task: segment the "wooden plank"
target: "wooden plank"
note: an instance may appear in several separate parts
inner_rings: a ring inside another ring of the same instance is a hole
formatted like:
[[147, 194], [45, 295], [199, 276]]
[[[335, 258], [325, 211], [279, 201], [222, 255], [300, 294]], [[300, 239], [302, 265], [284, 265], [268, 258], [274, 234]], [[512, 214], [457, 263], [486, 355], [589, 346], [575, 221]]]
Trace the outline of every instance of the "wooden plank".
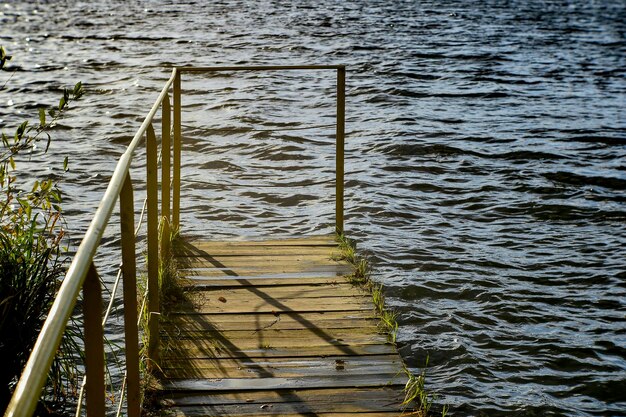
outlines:
[[[315, 293], [321, 291], [330, 291], [343, 290], [347, 292], [366, 294], [370, 294], [360, 286], [356, 286], [348, 282], [342, 278], [336, 279], [327, 279], [319, 278], [316, 282], [308, 283], [295, 282], [289, 285], [264, 285], [261, 283], [250, 283], [254, 286], [253, 290], [244, 288], [239, 285], [231, 287], [223, 285], [218, 288], [213, 287], [209, 287], [204, 290], [209, 291], [216, 291], [220, 290], [244, 293], [253, 291], [263, 290], [281, 292], [294, 292], [299, 291]], [[203, 290], [201, 285], [193, 289], [193, 281], [190, 281], [188, 291]]]
[[401, 400], [396, 405], [402, 401], [403, 395], [393, 387], [365, 387], [361, 388], [349, 387], [350, 388], [279, 390], [237, 391], [222, 391], [208, 394], [204, 392], [167, 392], [167, 398], [160, 402], [164, 405], [202, 405], [257, 404], [269, 404], [282, 403], [305, 402], [312, 404], [330, 402], [343, 399], [350, 400], [362, 398], [370, 398], [382, 407], [386, 403], [392, 403], [397, 399]]
[[[184, 297], [186, 302], [198, 308], [219, 302], [218, 305], [223, 307], [228, 306], [246, 311], [256, 311], [257, 306], [268, 303], [276, 307], [289, 305], [295, 303], [308, 310], [319, 304], [344, 304], [349, 303], [366, 304], [373, 308], [372, 299], [363, 294], [353, 294], [332, 296], [328, 294], [316, 297], [312, 295], [308, 297], [290, 297], [289, 294], [273, 294], [263, 291], [255, 291], [247, 293], [232, 294], [228, 294], [222, 291], [218, 291], [211, 293], [207, 293], [203, 291], [186, 293]], [[270, 311], [276, 311], [275, 307]]]
[[[300, 394], [307, 391], [279, 391], [279, 398], [275, 399], [268, 395], [264, 398], [252, 395], [244, 395], [235, 402], [223, 404], [216, 404], [209, 402], [212, 395], [180, 395], [160, 401], [163, 406], [177, 406], [189, 410], [194, 406], [199, 406], [217, 415], [255, 415], [261, 413], [265, 410], [269, 413], [282, 415], [287, 413], [324, 412], [347, 412], [354, 413], [371, 412], [400, 411], [398, 404], [402, 404], [403, 397], [399, 392], [388, 389], [372, 388], [367, 389], [359, 388], [344, 389], [324, 390], [324, 396], [319, 395], [312, 397]], [[274, 401], [262, 401], [271, 398]]]
[[383, 373], [388, 374], [402, 372], [403, 369], [388, 363], [380, 365], [369, 365], [366, 367], [355, 366], [344, 371], [339, 371], [332, 369], [319, 368], [285, 369], [269, 370], [262, 368], [222, 369], [198, 368], [189, 367], [177, 368], [164, 368], [160, 370], [162, 376], [168, 379], [186, 379], [190, 378], [203, 379], [249, 378], [268, 378], [272, 377], [289, 378], [322, 377], [332, 377], [335, 375], [366, 375]]
[[189, 267], [179, 269], [184, 276], [191, 275], [211, 277], [216, 276], [221, 276], [230, 278], [241, 277], [258, 277], [275, 278], [286, 275], [291, 277], [298, 276], [316, 276], [325, 275], [338, 277], [347, 275], [351, 273], [353, 268], [349, 265], [338, 263], [319, 264], [313, 263], [301, 263], [283, 264], [268, 264], [236, 266], [216, 266], [210, 265]]
[[[343, 261], [337, 260], [325, 255], [272, 255], [264, 256], [260, 255], [232, 256], [218, 255], [214, 256], [177, 258], [178, 267], [182, 269], [195, 268], [231, 268], [235, 267], [240, 268], [253, 266], [257, 268], [266, 269], [271, 266], [272, 268], [281, 267], [300, 267], [317, 265], [324, 266], [343, 266], [348, 265]], [[180, 261], [185, 258], [185, 262]]]
[[318, 299], [308, 298], [297, 300], [279, 300], [255, 298], [251, 297], [248, 303], [243, 303], [223, 302], [218, 299], [207, 299], [201, 300], [195, 299], [188, 303], [175, 306], [172, 311], [179, 313], [248, 313], [250, 312], [279, 314], [285, 312], [313, 312], [340, 311], [373, 310], [373, 305], [370, 299], [349, 298], [322, 298]]
[[290, 414], [299, 415], [318, 415], [321, 413], [332, 413], [333, 416], [340, 412], [349, 413], [353, 416], [363, 413], [376, 412], [387, 412], [391, 413], [395, 411], [395, 417], [399, 417], [401, 413], [397, 407], [394, 407], [387, 402], [382, 403], [386, 408], [376, 404], [376, 402], [367, 398], [350, 400], [338, 400], [335, 402], [322, 402], [315, 404], [311, 404], [303, 402], [297, 403], [254, 404], [224, 405], [210, 405], [212, 406], [201, 405], [181, 406], [177, 404], [175, 409], [179, 414], [173, 415], [196, 416], [246, 416], [263, 415], [282, 416]]
[[336, 276], [334, 273], [328, 277], [307, 277], [295, 278], [291, 275], [285, 274], [285, 276], [256, 276], [235, 278], [226, 276], [208, 276], [188, 275], [183, 277], [182, 287], [195, 286], [198, 288], [205, 288], [209, 289], [215, 287], [223, 288], [232, 287], [263, 287], [274, 286], [311, 285], [335, 285], [339, 283], [346, 282], [344, 278]]
[[328, 272], [308, 272], [277, 274], [261, 274], [233, 276], [223, 275], [204, 275], [202, 271], [190, 269], [192, 270], [179, 270], [179, 275], [182, 279], [181, 286], [191, 285], [211, 287], [218, 286], [222, 287], [233, 286], [260, 286], [291, 285], [299, 285], [308, 284], [317, 285], [326, 283], [330, 285], [347, 282], [341, 274], [337, 275], [336, 271]]
[[173, 326], [181, 327], [186, 326], [190, 329], [225, 330], [243, 330], [256, 331], [262, 329], [305, 329], [310, 328], [333, 329], [369, 328], [374, 330], [378, 327], [379, 323], [373, 312], [365, 311], [343, 311], [341, 312], [283, 313], [278, 316], [272, 313], [262, 314], [249, 313], [234, 316], [219, 314], [171, 314], [161, 322], [164, 328], [168, 329]]
[[312, 254], [310, 255], [280, 255], [228, 256], [224, 255], [206, 256], [200, 256], [181, 258], [176, 258], [176, 262], [179, 268], [185, 269], [188, 268], [223, 268], [229, 265], [236, 265], [240, 266], [247, 265], [254, 265], [261, 267], [268, 263], [279, 265], [287, 265], [293, 262], [300, 264], [311, 264], [318, 263], [321, 265], [348, 265], [344, 262], [326, 255], [318, 255]]
[[[294, 358], [311, 357], [371, 355], [376, 355], [397, 354], [395, 348], [390, 344], [375, 344], [353, 345], [350, 346], [329, 344], [317, 346], [293, 347], [271, 347], [268, 349], [255, 347], [251, 348], [243, 348], [235, 346], [231, 346], [227, 348], [223, 346], [213, 346], [207, 343], [203, 346], [194, 345], [189, 345], [185, 346], [184, 353], [190, 359], [217, 358], [265, 358], [288, 357]], [[184, 357], [178, 352], [171, 350], [164, 350], [162, 353], [163, 360], [167, 359]]]
[[186, 378], [232, 378], [299, 377], [344, 375], [345, 374], [361, 375], [389, 373], [402, 373], [403, 369], [400, 359], [387, 356], [371, 356], [359, 360], [352, 357], [317, 358], [306, 360], [280, 359], [266, 360], [248, 360], [208, 359], [191, 361], [182, 359], [169, 360], [160, 364], [164, 377], [177, 379]]
[[[247, 416], [245, 417], [257, 415], [260, 416], [301, 417], [353, 417], [357, 416], [366, 417], [398, 417], [402, 415], [399, 411], [387, 412], [360, 412], [356, 414], [353, 412], [335, 412], [325, 413], [313, 411], [300, 412], [296, 413], [282, 413], [274, 414], [273, 411], [265, 409], [259, 409], [258, 413], [254, 414], [239, 414], [235, 412], [227, 417]], [[222, 414], [212, 412], [210, 409], [203, 407], [180, 407], [170, 409], [166, 415], [169, 417], [194, 417], [198, 416], [207, 417], [221, 417]], [[406, 413], [410, 415], [412, 413]]]
[[267, 256], [284, 255], [295, 256], [312, 255], [330, 257], [340, 257], [341, 253], [336, 245], [330, 246], [295, 245], [283, 246], [235, 245], [208, 245], [200, 243], [191, 248], [184, 250], [176, 251], [174, 254], [180, 262], [184, 262], [186, 257], [221, 256], [235, 257], [244, 256]]
[[299, 300], [313, 298], [330, 298], [361, 299], [371, 297], [370, 294], [362, 289], [355, 288], [348, 284], [342, 286], [338, 285], [320, 287], [318, 286], [299, 286], [277, 287], [279, 286], [236, 288], [204, 288], [188, 287], [184, 295], [191, 302], [203, 302], [204, 300], [219, 299], [222, 303], [233, 302], [248, 302], [251, 300], [287, 300], [292, 299]]
[[[178, 334], [180, 332], [193, 332], [200, 334], [204, 337], [210, 336], [210, 332], [245, 331], [250, 335], [271, 330], [287, 331], [292, 330], [310, 330], [318, 329], [315, 323], [304, 321], [301, 322], [294, 320], [287, 322], [279, 318], [270, 321], [268, 317], [268, 320], [261, 323], [251, 323], [240, 324], [241, 322], [234, 324], [227, 323], [221, 327], [214, 324], [209, 324], [202, 322], [193, 323], [189, 320], [184, 323], [172, 321], [162, 322], [162, 330], [164, 335]], [[344, 330], [359, 331], [375, 333], [382, 327], [377, 320], [358, 320], [342, 320], [328, 321], [332, 324], [319, 329], [326, 331]]]
[[349, 342], [374, 339], [386, 342], [386, 334], [371, 328], [333, 329], [335, 330], [314, 328], [290, 330], [284, 330], [269, 328], [261, 330], [237, 330], [221, 331], [213, 329], [207, 330], [198, 330], [185, 326], [183, 327], [168, 327], [172, 332], [161, 331], [161, 337], [166, 340], [173, 339], [181, 343], [187, 339], [202, 340], [214, 344], [222, 340], [228, 340], [234, 344], [247, 343], [259, 343], [266, 342], [285, 343], [301, 341], [315, 343], [317, 339], [322, 340], [327, 343], [336, 344], [340, 341], [342, 345]]
[[219, 247], [230, 246], [234, 247], [243, 246], [298, 246], [307, 245], [318, 246], [322, 245], [337, 246], [337, 242], [334, 235], [317, 235], [319, 236], [314, 236], [295, 238], [273, 239], [262, 239], [262, 238], [251, 240], [208, 241], [202, 240], [183, 240], [177, 244], [176, 248], [183, 247], [196, 247], [200, 245], [207, 247]]
[[[214, 350], [227, 351], [247, 351], [256, 349], [266, 351], [286, 349], [338, 347], [350, 355], [352, 346], [384, 344], [388, 341], [386, 335], [374, 333], [352, 334], [331, 334], [324, 332], [317, 334], [307, 331], [306, 334], [294, 335], [290, 339], [289, 335], [250, 335], [250, 332], [228, 332], [226, 336], [222, 334], [211, 334], [210, 338], [182, 333], [176, 333], [170, 338], [161, 335], [163, 353], [180, 358], [198, 351], [209, 352]], [[233, 333], [239, 333], [236, 339]], [[292, 334], [297, 331], [286, 331]]]
[[287, 389], [320, 388], [371, 387], [376, 387], [406, 384], [406, 375], [396, 373], [387, 373], [377, 374], [373, 373], [368, 375], [361, 375], [339, 374], [331, 376], [317, 377], [318, 376], [291, 378], [274, 377], [260, 378], [208, 378], [186, 379], [170, 379], [162, 382], [162, 389], [170, 391], [220, 391], [243, 390], [276, 390]]
[[354, 366], [380, 365], [385, 363], [394, 364], [399, 368], [402, 369], [402, 362], [399, 356], [388, 354], [389, 355], [349, 356], [303, 357], [299, 358], [241, 358], [237, 359], [233, 358], [207, 358], [195, 359], [170, 357], [167, 361], [163, 361], [163, 368], [180, 368], [188, 365], [198, 369], [223, 369], [227, 370], [249, 368], [286, 369], [293, 369], [319, 367], [326, 367], [330, 369], [337, 369], [337, 365], [343, 365], [345, 369]]

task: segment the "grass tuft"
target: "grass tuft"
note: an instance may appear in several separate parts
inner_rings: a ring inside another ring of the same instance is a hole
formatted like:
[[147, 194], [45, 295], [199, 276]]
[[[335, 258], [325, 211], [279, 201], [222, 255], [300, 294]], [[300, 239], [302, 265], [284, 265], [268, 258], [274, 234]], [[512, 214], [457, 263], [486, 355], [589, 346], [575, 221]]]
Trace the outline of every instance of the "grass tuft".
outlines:
[[[382, 330], [387, 333], [389, 341], [395, 345], [398, 331], [397, 312], [386, 306], [383, 284], [375, 284], [371, 279], [371, 268], [368, 261], [357, 254], [355, 241], [348, 238], [343, 234], [338, 234], [336, 238], [340, 252], [336, 260], [345, 260], [355, 267], [352, 273], [346, 277], [349, 282], [355, 285], [359, 285], [370, 292], [379, 320], [379, 324]], [[420, 417], [427, 417], [436, 396], [428, 393], [425, 388], [425, 370], [419, 375], [414, 375], [405, 365], [404, 370], [408, 379], [405, 389], [405, 398], [401, 405], [404, 409], [403, 414], [408, 414]], [[448, 406], [444, 404], [441, 417], [445, 417], [448, 411]], [[429, 363], [427, 358], [426, 365]]]
[[[0, 215], [0, 295], [0, 355], [3, 359], [3, 365], [0, 371], [0, 410], [4, 411], [8, 404], [18, 380], [33, 348], [61, 283], [65, 270], [66, 252], [62, 245], [64, 232], [54, 225], [60, 218], [60, 213], [30, 216], [20, 208], [10, 221]], [[57, 410], [62, 409], [71, 398], [75, 398], [78, 391], [78, 376], [77, 361], [82, 358], [81, 350], [82, 338], [79, 325], [73, 319], [69, 324], [61, 342], [60, 348], [51, 365], [42, 397], [38, 405], [38, 412], [42, 415], [51, 414]]]
[[[190, 303], [187, 292], [187, 282], [178, 272], [178, 268], [173, 256], [173, 248], [179, 236], [177, 232], [168, 232], [169, 228], [165, 226], [165, 219], [159, 224], [159, 242], [168, 240], [167, 251], [161, 246], [159, 256], [158, 280], [159, 284], [159, 322], [164, 323], [168, 321], [173, 307], [178, 305]], [[142, 332], [142, 348], [140, 354], [141, 359], [140, 363], [142, 378], [142, 407], [145, 416], [157, 415], [160, 407], [155, 398], [154, 393], [159, 385], [158, 380], [164, 373], [158, 363], [151, 361], [148, 355], [148, 343], [150, 339], [149, 320], [149, 313], [146, 300], [141, 299], [140, 321]], [[169, 334], [166, 326], [159, 326], [160, 335], [158, 351], [159, 358], [165, 354], [176, 355], [178, 334]], [[147, 276], [144, 274], [140, 284], [142, 298], [146, 298]]]
[[401, 405], [406, 408], [412, 407], [415, 403], [420, 405], [415, 411], [418, 416], [426, 416], [428, 415], [434, 399], [425, 389], [425, 370], [423, 370], [421, 374], [417, 375], [413, 374], [406, 366], [404, 370], [408, 380], [404, 388], [405, 394], [405, 398]]
[[380, 320], [379, 324], [383, 330], [388, 334], [390, 342], [395, 343], [398, 326], [396, 319], [398, 314], [386, 306], [383, 285], [374, 283], [370, 278], [371, 270], [369, 262], [364, 258], [358, 255], [356, 251], [356, 245], [354, 241], [342, 235], [338, 235], [337, 240], [340, 252], [339, 259], [344, 260], [351, 264], [354, 268], [352, 273], [346, 277], [349, 283], [360, 286], [371, 293], [373, 302]]

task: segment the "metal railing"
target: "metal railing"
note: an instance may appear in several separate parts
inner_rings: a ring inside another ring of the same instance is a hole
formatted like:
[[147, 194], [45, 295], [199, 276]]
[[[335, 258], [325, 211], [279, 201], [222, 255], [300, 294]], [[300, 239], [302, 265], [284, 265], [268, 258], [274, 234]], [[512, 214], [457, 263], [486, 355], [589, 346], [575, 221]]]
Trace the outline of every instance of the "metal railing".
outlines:
[[229, 72], [236, 71], [282, 71], [305, 70], [336, 70], [336, 177], [335, 181], [336, 191], [335, 200], [336, 204], [335, 211], [335, 224], [336, 232], [340, 234], [344, 231], [344, 157], [345, 135], [345, 78], [346, 72], [345, 65], [296, 65], [292, 66], [228, 66], [196, 67], [188, 66], [178, 67], [180, 72], [195, 73]]
[[[225, 71], [337, 70], [336, 159], [336, 210], [335, 227], [340, 234], [343, 230], [345, 89], [345, 67], [341, 65], [295, 66], [176, 67], [141, 126], [119, 160], [103, 197], [84, 237], [70, 265], [5, 413], [5, 417], [31, 417], [38, 402], [50, 368], [82, 289], [83, 295], [86, 389], [86, 411], [88, 417], [105, 416], [105, 394], [104, 329], [101, 282], [94, 263], [94, 257], [118, 200], [120, 205], [119, 220], [121, 231], [121, 270], [123, 291], [126, 362], [126, 374], [122, 390], [126, 387], [127, 415], [135, 417], [141, 414], [140, 393], [139, 342], [136, 267], [136, 234], [134, 220], [134, 195], [130, 169], [134, 154], [145, 137], [146, 151], [147, 277], [148, 339], [147, 354], [149, 363], [158, 363], [159, 304], [158, 272], [161, 253], [167, 253], [171, 236], [177, 234], [180, 226], [181, 140], [181, 74]], [[161, 215], [159, 216], [158, 148], [153, 123], [159, 107], [161, 111]], [[163, 232], [159, 234], [159, 220], [163, 223]], [[170, 102], [170, 89], [173, 93], [173, 110]]]

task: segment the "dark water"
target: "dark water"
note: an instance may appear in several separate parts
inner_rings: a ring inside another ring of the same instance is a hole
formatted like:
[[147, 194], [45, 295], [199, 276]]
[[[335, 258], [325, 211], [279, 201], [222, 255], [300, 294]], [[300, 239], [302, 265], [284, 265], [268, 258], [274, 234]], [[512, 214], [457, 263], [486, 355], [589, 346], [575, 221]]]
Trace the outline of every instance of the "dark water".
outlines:
[[[57, 97], [59, 87], [82, 79], [89, 94], [61, 124], [48, 157], [34, 156], [40, 174], [69, 154], [71, 170], [65, 181], [68, 226], [78, 240], [97, 204], [115, 163], [168, 76], [167, 65], [345, 63], [348, 67], [346, 192], [347, 229], [376, 267], [376, 279], [386, 285], [388, 301], [400, 314], [400, 349], [409, 367], [419, 373], [427, 360], [428, 388], [449, 404], [453, 415], [626, 415], [626, 97], [626, 4], [622, 1], [466, 1], [248, 2], [235, 0], [210, 2], [11, 2], [0, 5], [0, 43], [15, 56], [16, 74], [0, 97], [3, 129]], [[310, 127], [333, 124], [333, 74], [313, 73], [247, 75], [185, 78], [184, 232], [200, 229], [209, 237], [284, 235], [331, 232], [333, 219], [333, 127]], [[110, 273], [117, 262], [106, 258], [118, 244], [113, 230], [106, 239], [100, 269]]]

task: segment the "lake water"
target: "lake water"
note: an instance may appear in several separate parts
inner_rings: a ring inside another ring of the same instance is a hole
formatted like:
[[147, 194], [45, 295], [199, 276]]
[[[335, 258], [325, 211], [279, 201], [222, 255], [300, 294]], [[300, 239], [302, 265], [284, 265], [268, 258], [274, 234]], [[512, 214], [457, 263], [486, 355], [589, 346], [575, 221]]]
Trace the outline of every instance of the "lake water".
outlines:
[[[48, 156], [33, 155], [30, 170], [42, 176], [69, 156], [71, 170], [63, 179], [68, 228], [79, 241], [102, 195], [114, 165], [139, 126], [174, 64], [347, 64], [346, 229], [375, 267], [375, 280], [385, 284], [388, 304], [399, 312], [399, 348], [409, 368], [420, 373], [428, 357], [427, 386], [456, 415], [565, 415], [569, 416], [626, 415], [626, 4], [622, 1], [332, 1], [326, 0], [291, 2], [226, 0], [209, 2], [191, 1], [9, 2], [0, 4], [0, 42], [14, 58], [16, 71], [0, 97], [0, 126], [6, 131], [22, 118], [36, 119], [37, 106], [58, 100], [59, 88], [82, 80], [88, 93], [61, 122]], [[187, 77], [183, 80], [184, 98], [183, 234], [202, 232], [209, 238], [330, 233], [333, 225], [334, 129], [334, 81], [334, 73], [304, 72]], [[98, 267], [109, 279], [120, 259], [110, 257], [119, 245], [114, 228], [105, 237]], [[118, 318], [112, 325], [113, 339], [121, 326]], [[11, 75], [3, 71], [0, 85]]]

